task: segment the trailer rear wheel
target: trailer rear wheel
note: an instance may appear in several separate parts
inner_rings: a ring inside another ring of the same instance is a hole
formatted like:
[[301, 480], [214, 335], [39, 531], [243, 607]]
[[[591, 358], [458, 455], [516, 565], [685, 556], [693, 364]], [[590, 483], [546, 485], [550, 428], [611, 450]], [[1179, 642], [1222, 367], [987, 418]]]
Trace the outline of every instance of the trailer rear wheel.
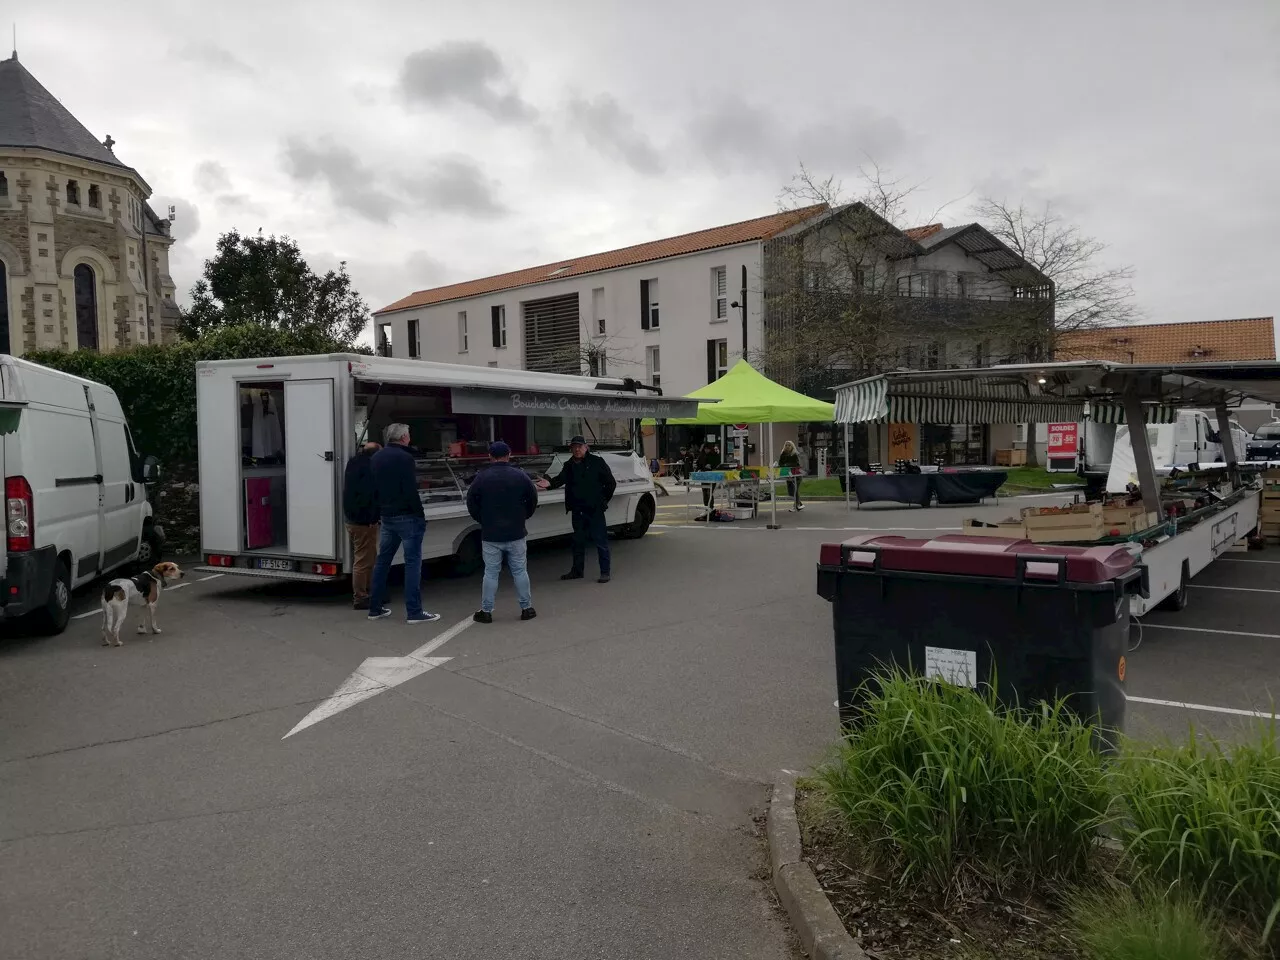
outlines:
[[1160, 605], [1161, 609], [1172, 611], [1180, 611], [1185, 609], [1189, 602], [1189, 585], [1190, 577], [1188, 564], [1184, 561], [1182, 568], [1179, 586], [1177, 590], [1163, 601]]
[[483, 555], [480, 530], [474, 530], [464, 538], [454, 556], [453, 571], [458, 576], [470, 576], [483, 568]]

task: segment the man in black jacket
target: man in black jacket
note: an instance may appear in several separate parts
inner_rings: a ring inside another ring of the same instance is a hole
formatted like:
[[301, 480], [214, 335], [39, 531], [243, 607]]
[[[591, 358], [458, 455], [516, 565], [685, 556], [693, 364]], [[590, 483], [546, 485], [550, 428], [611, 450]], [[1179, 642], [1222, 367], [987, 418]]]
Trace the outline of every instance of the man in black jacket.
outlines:
[[481, 608], [472, 617], [478, 623], [491, 623], [502, 564], [505, 556], [515, 587], [523, 621], [535, 618], [527, 566], [526, 522], [537, 508], [537, 489], [524, 470], [510, 464], [510, 446], [498, 440], [489, 446], [490, 465], [479, 471], [468, 488], [467, 506], [470, 516], [480, 524], [485, 573], [483, 579]]
[[343, 488], [343, 505], [346, 528], [353, 546], [353, 560], [352, 581], [354, 610], [365, 610], [369, 608], [370, 582], [377, 550], [380, 526], [377, 498], [372, 469], [372, 457], [382, 446], [375, 442], [367, 442], [348, 462], [345, 469]]
[[539, 481], [540, 489], [566, 488], [565, 509], [572, 514], [573, 534], [572, 546], [573, 566], [570, 572], [562, 576], [562, 580], [582, 579], [584, 574], [586, 544], [590, 541], [596, 545], [599, 568], [598, 583], [608, 583], [610, 579], [610, 555], [606, 522], [606, 510], [616, 488], [616, 482], [606, 462], [600, 457], [589, 452], [586, 442], [582, 436], [574, 436], [570, 441], [571, 456], [557, 476], [549, 481]]
[[372, 457], [372, 471], [378, 499], [381, 527], [377, 559], [374, 567], [368, 619], [375, 620], [391, 615], [386, 606], [388, 599], [388, 577], [392, 561], [398, 549], [403, 546], [406, 622], [412, 624], [432, 622], [440, 619], [440, 615], [424, 611], [421, 602], [422, 543], [426, 527], [425, 515], [418, 491], [414, 455], [409, 451], [410, 433], [407, 424], [396, 423], [386, 427], [385, 436], [387, 446]]

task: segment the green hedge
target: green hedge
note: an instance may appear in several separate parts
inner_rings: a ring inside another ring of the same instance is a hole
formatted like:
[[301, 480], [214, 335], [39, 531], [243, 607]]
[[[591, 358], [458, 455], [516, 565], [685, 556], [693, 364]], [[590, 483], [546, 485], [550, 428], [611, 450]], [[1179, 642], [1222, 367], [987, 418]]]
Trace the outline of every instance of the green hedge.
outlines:
[[106, 384], [118, 395], [142, 455], [155, 455], [162, 463], [196, 463], [197, 451], [195, 364], [201, 360], [242, 359], [351, 351], [347, 346], [315, 333], [274, 330], [255, 324], [218, 329], [195, 341], [156, 346], [142, 346], [115, 353], [42, 351], [26, 354], [25, 359]]

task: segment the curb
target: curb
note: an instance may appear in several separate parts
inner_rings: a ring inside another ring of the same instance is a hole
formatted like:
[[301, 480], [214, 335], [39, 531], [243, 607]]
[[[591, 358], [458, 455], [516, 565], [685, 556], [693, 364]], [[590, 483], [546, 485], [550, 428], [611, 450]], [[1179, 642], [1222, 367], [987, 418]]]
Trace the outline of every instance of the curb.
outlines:
[[795, 810], [795, 773], [782, 771], [775, 782], [766, 822], [770, 861], [770, 872], [776, 892], [801, 940], [804, 949], [810, 960], [868, 960], [868, 956], [848, 933], [822, 889], [809, 865], [803, 859], [800, 833]]

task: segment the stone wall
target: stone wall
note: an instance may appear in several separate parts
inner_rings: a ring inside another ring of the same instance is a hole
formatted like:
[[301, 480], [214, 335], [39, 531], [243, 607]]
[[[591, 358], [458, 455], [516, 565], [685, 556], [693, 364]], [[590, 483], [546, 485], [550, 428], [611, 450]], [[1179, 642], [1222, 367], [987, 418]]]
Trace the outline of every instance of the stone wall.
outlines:
[[121, 238], [119, 229], [114, 223], [84, 218], [55, 215], [54, 220], [54, 255], [56, 264], [60, 270], [62, 255], [73, 247], [82, 245], [94, 248], [110, 261], [115, 271], [117, 282], [124, 283], [128, 277], [127, 265], [121, 262]]

